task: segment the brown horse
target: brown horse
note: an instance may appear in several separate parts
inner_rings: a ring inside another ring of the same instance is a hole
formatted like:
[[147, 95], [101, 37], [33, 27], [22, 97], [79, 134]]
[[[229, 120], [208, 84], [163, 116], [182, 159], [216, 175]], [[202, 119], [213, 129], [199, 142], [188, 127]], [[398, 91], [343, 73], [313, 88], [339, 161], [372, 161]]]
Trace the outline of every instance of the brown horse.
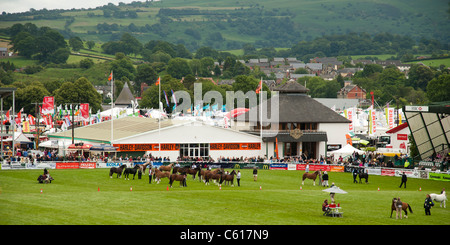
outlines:
[[196, 177], [198, 170], [199, 172], [199, 167], [197, 167], [193, 169], [192, 168], [188, 166], [183, 166], [185, 167], [179, 168], [178, 167], [177, 172], [181, 173], [185, 173], [184, 172], [193, 176], [194, 181], [195, 179], [195, 175]]
[[208, 184], [209, 186], [209, 180], [212, 179], [213, 179], [214, 183], [216, 183], [216, 180], [219, 181], [223, 172], [223, 170], [219, 168], [212, 171], [206, 172], [204, 178], [205, 176], [205, 184]]
[[170, 164], [166, 166], [165, 165], [161, 165], [159, 168], [160, 171], [169, 171], [169, 173], [172, 169], [173, 165], [173, 163]]
[[186, 173], [181, 173], [183, 174], [171, 174], [169, 177], [169, 183], [171, 188], [172, 188], [172, 184], [174, 181], [178, 181], [180, 182], [180, 186], [183, 187], [187, 187], [186, 182]]
[[[405, 214], [405, 218], [407, 218], [407, 213], [408, 215], [407, 209], [409, 208], [410, 213], [413, 213], [411, 206], [407, 203], [406, 202], [402, 202], [402, 210], [403, 210]], [[397, 202], [397, 198], [393, 198], [391, 206], [391, 214], [390, 218], [392, 218], [392, 215], [393, 211], [396, 211], [395, 203]]]
[[155, 168], [154, 172], [155, 180], [157, 183], [158, 184], [159, 184], [161, 179], [164, 178], [169, 178], [170, 174], [170, 172], [160, 171], [159, 169]]
[[228, 185], [231, 181], [231, 186], [234, 186], [233, 181], [234, 181], [234, 177], [236, 174], [235, 170], [233, 170], [230, 174], [226, 174], [222, 173], [221, 175], [220, 182], [218, 183], [222, 184], [224, 180], [226, 184], [228, 181]]
[[146, 162], [148, 163], [140, 164], [138, 165], [141, 171], [145, 174], [145, 171], [147, 167], [150, 163]]
[[117, 178], [121, 177], [123, 170], [126, 168], [126, 164], [122, 164], [121, 166], [117, 167], [112, 167], [111, 166], [109, 175], [111, 179], [113, 177], [111, 176], [115, 173], [117, 174]]
[[311, 174], [312, 173], [304, 173], [302, 177], [302, 185], [304, 185], [304, 181], [306, 178], [314, 180], [314, 184], [313, 184], [315, 187], [315, 183], [318, 173], [319, 175], [319, 171], [315, 171], [315, 172]]

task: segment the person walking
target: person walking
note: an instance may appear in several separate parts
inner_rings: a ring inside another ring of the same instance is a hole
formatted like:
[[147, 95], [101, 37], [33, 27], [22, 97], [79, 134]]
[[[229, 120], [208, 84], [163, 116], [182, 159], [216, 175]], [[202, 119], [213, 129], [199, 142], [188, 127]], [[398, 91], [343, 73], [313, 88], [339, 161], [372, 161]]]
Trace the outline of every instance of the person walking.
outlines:
[[399, 187], [400, 189], [404, 183], [404, 188], [406, 188], [407, 177], [405, 172], [403, 172], [401, 180], [401, 183]]
[[324, 171], [324, 173], [322, 177], [323, 179], [323, 186], [325, 186], [325, 184], [328, 188], [328, 183], [329, 177], [327, 171]]
[[354, 179], [353, 183], [358, 183], [356, 179], [357, 179], [358, 171], [358, 170], [355, 166], [355, 169], [354, 167], [352, 172], [353, 176], [353, 180]]
[[257, 174], [258, 170], [257, 172], [257, 167], [254, 167], [253, 170], [254, 181], [256, 182], [257, 180]]
[[153, 169], [151, 168], [149, 168], [149, 184], [151, 184], [153, 172]]
[[425, 215], [431, 215], [431, 214], [430, 210], [433, 205], [434, 207], [434, 204], [429, 194], [427, 194], [426, 197], [424, 204], [425, 211]]
[[396, 219], [398, 219], [399, 215], [401, 220], [402, 218], [402, 205], [403, 205], [400, 199], [400, 197], [398, 197], [396, 203], [395, 202], [396, 212]]
[[236, 175], [238, 187], [240, 187], [241, 172], [238, 170], [237, 175]]

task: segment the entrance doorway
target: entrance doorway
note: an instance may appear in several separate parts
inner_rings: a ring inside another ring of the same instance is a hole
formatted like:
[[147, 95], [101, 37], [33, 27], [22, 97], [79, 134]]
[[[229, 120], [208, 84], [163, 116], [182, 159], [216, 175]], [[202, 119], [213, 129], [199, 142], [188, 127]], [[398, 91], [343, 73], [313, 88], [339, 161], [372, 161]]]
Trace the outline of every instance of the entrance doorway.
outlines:
[[302, 158], [305, 159], [315, 159], [317, 158], [316, 151], [316, 142], [302, 142]]
[[209, 155], [209, 144], [207, 143], [191, 143], [189, 144], [180, 144], [180, 157], [190, 157], [195, 158], [202, 157], [202, 158], [210, 156]]
[[285, 142], [285, 151], [284, 155], [287, 156], [296, 156], [298, 155], [297, 146], [297, 142]]

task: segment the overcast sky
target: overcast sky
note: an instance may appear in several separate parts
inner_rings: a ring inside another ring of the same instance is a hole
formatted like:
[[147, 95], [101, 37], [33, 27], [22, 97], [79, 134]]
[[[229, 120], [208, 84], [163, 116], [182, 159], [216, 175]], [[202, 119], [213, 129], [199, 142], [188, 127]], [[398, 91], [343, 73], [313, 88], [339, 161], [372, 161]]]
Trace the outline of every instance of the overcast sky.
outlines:
[[117, 6], [119, 2], [130, 3], [137, 0], [0, 0], [0, 12], [15, 13], [20, 12], [24, 12], [28, 11], [32, 8], [39, 10], [45, 8], [49, 10], [54, 9], [70, 9], [74, 8], [78, 9], [83, 8], [93, 8], [105, 5], [109, 3], [113, 3]]

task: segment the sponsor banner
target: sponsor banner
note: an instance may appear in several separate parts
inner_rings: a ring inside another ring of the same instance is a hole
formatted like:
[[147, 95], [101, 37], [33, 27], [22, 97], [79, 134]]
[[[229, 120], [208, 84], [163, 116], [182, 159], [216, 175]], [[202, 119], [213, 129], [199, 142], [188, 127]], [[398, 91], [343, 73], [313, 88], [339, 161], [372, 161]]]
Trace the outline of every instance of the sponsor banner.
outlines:
[[384, 176], [395, 176], [395, 169], [389, 168], [383, 168], [381, 171], [381, 175]]
[[439, 173], [429, 172], [428, 175], [429, 175], [429, 179], [444, 181], [450, 181], [450, 176], [449, 174]]
[[261, 150], [261, 143], [210, 143], [210, 150]]
[[370, 175], [382, 175], [381, 170], [381, 168], [365, 168], [366, 173], [368, 173]]
[[79, 167], [79, 168], [84, 169], [95, 169], [96, 167], [96, 162], [80, 162]]
[[401, 177], [404, 172], [408, 178], [419, 178], [419, 176], [420, 176], [418, 171], [413, 169], [396, 169], [395, 172], [395, 176], [400, 177]]
[[79, 162], [56, 162], [56, 169], [78, 169], [79, 167]]
[[288, 170], [296, 170], [297, 166], [297, 164], [288, 164]]
[[344, 166], [330, 166], [330, 170], [328, 171], [335, 172], [344, 172]]
[[270, 164], [270, 170], [287, 170], [288, 168], [288, 164]]
[[[329, 171], [331, 170], [331, 166], [329, 165], [309, 165], [309, 172], [313, 172], [318, 170], [325, 171]], [[303, 170], [303, 172], [306, 168], [306, 164], [297, 164], [296, 170]]]
[[406, 134], [397, 134], [397, 140], [408, 140], [408, 135]]

